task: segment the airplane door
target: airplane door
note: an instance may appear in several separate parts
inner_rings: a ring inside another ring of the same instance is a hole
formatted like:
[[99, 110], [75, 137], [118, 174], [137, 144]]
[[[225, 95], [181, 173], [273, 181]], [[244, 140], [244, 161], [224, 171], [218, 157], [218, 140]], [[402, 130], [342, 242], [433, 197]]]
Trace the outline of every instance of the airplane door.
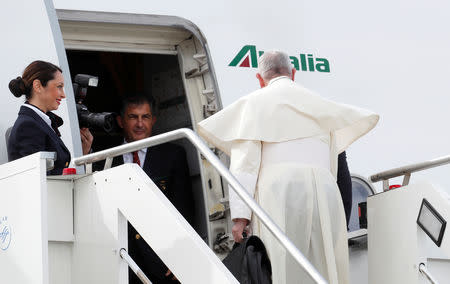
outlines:
[[63, 141], [71, 152], [72, 157], [81, 156], [81, 145], [76, 110], [68, 65], [60, 29], [53, 4], [51, 0], [18, 0], [16, 1], [2, 1], [2, 6], [0, 10], [0, 35], [1, 39], [0, 54], [1, 67], [0, 72], [1, 115], [0, 124], [0, 164], [7, 162], [6, 135], [7, 129], [11, 127], [16, 119], [20, 106], [24, 101], [24, 96], [18, 99], [12, 95], [8, 88], [10, 80], [21, 75], [26, 66], [34, 60], [42, 60], [54, 63], [62, 68], [65, 81], [65, 90], [67, 98], [63, 100], [59, 108], [55, 113], [63, 118], [64, 124], [60, 129]]

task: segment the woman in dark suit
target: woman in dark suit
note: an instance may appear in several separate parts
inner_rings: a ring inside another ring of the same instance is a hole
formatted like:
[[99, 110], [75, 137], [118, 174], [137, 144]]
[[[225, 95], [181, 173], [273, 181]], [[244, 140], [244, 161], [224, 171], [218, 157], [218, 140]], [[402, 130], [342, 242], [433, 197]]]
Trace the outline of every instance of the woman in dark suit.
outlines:
[[[61, 69], [57, 66], [51, 63], [42, 61], [34, 61], [24, 69], [22, 77], [18, 77], [10, 81], [9, 88], [13, 95], [17, 97], [25, 95], [26, 101], [21, 107], [16, 121], [12, 129], [8, 142], [8, 159], [10, 161], [41, 151], [56, 152], [57, 156], [53, 169], [46, 174], [50, 175], [61, 175], [64, 168], [68, 166], [71, 158], [70, 152], [60, 138], [60, 133], [57, 128], [63, 124], [62, 119], [50, 111], [57, 110], [62, 100], [66, 97], [64, 91], [64, 80]], [[88, 129], [86, 128], [80, 130], [83, 148], [83, 154], [89, 152], [93, 139]]]

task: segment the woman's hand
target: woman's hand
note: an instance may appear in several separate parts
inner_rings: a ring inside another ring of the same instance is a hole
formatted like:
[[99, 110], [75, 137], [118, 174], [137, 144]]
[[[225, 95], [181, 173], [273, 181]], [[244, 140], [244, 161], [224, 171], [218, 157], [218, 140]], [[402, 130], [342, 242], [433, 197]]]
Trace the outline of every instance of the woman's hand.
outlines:
[[242, 242], [243, 238], [243, 233], [245, 229], [249, 222], [249, 220], [242, 218], [237, 218], [233, 220], [234, 224], [232, 228], [232, 232], [234, 240], [238, 243]]
[[88, 128], [81, 128], [80, 130], [80, 134], [81, 138], [83, 155], [85, 155], [89, 153], [90, 152], [93, 140], [93, 137]]

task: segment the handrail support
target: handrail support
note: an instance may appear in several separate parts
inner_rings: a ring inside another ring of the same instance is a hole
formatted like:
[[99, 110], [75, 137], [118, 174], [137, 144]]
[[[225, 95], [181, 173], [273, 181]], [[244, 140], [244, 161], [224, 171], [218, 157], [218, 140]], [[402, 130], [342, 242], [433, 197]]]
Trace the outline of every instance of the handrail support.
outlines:
[[385, 191], [389, 190], [389, 180], [387, 179], [385, 180], [383, 180], [383, 191]]
[[406, 173], [404, 176], [402, 184], [402, 186], [404, 186], [408, 185], [410, 180], [411, 174], [412, 173]]
[[111, 168], [113, 160], [113, 158], [111, 157], [107, 157], [105, 161], [104, 170]]

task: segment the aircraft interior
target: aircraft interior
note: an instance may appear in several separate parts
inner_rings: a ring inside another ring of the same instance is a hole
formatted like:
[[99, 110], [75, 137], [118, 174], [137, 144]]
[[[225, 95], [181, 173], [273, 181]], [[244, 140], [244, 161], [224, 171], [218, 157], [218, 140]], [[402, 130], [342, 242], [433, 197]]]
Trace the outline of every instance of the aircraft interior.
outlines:
[[[146, 54], [98, 51], [73, 50], [66, 50], [72, 81], [76, 74], [86, 74], [98, 77], [98, 87], [88, 87], [87, 95], [83, 102], [90, 112], [98, 113], [109, 112], [119, 113], [122, 100], [125, 96], [141, 95], [154, 97], [155, 105], [153, 112], [157, 119], [152, 131], [152, 136], [183, 127], [192, 128], [190, 112], [182, 80], [178, 57], [174, 55]], [[179, 145], [185, 149], [187, 156], [196, 212], [194, 228], [205, 241], [207, 239], [206, 214], [197, 151], [189, 142], [183, 139], [172, 142]], [[123, 144], [123, 137], [117, 124], [110, 133], [100, 130], [92, 130], [94, 141], [92, 147], [94, 152]]]

